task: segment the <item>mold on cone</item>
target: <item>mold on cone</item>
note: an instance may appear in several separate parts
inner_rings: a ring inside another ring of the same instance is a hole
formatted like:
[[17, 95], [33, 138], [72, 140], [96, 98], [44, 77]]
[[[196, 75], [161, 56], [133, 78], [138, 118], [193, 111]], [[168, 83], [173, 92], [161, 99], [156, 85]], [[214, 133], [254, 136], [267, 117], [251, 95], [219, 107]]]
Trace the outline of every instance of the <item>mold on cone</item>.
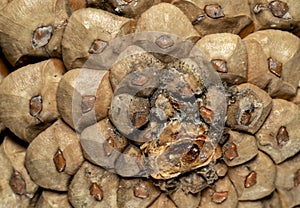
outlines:
[[[193, 55], [189, 55], [192, 43], [188, 43], [177, 36], [168, 33], [152, 32], [145, 32], [137, 34], [125, 36], [108, 43], [108, 47], [116, 48], [126, 39], [126, 47], [114, 61], [110, 71], [108, 71], [113, 90], [113, 95], [108, 114], [110, 126], [116, 134], [126, 138], [129, 145], [122, 148], [115, 148], [108, 135], [95, 125], [85, 128], [81, 134], [81, 143], [87, 159], [96, 164], [106, 167], [124, 177], [146, 177], [150, 176], [155, 179], [171, 179], [187, 172], [214, 164], [217, 156], [216, 147], [225, 121], [226, 107], [225, 96], [223, 92], [223, 87], [216, 71], [212, 67], [211, 62], [205, 59], [200, 50], [193, 48]], [[174, 48], [179, 48], [186, 55], [178, 57], [168, 54]], [[111, 147], [113, 155], [106, 153], [107, 147]], [[142, 49], [133, 44], [142, 42]], [[97, 141], [93, 138], [107, 138]], [[102, 153], [94, 146], [99, 146]], [[168, 55], [171, 59], [165, 59]], [[98, 121], [99, 125], [104, 122]], [[101, 160], [96, 158], [100, 156]]]

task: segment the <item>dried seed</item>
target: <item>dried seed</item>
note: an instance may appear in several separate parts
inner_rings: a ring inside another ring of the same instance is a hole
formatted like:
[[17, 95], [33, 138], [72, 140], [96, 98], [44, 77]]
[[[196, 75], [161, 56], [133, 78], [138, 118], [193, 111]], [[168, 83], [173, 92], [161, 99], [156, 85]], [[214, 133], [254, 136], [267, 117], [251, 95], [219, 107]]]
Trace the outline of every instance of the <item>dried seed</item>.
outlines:
[[214, 192], [211, 199], [214, 203], [219, 204], [220, 204], [226, 200], [228, 196], [228, 191], [224, 191], [222, 192]]
[[53, 28], [52, 26], [41, 26], [43, 27], [38, 27], [33, 33], [32, 40], [32, 44], [34, 48], [39, 48], [44, 46], [48, 44], [49, 40], [51, 39]]
[[100, 40], [94, 40], [94, 41], [91, 45], [91, 47], [90, 47], [88, 52], [91, 54], [99, 54], [103, 52], [107, 47], [108, 46], [108, 42]]
[[189, 151], [182, 157], [182, 161], [187, 163], [191, 163], [199, 156], [200, 150], [198, 146], [199, 145], [193, 144]]
[[239, 156], [238, 154], [236, 145], [234, 143], [230, 143], [227, 147], [224, 153], [224, 157], [227, 157], [225, 158], [231, 161]]
[[9, 184], [14, 193], [20, 195], [26, 194], [26, 183], [22, 175], [19, 171], [15, 170], [13, 170], [13, 172], [9, 181]]
[[203, 117], [206, 122], [211, 123], [213, 119], [213, 116], [214, 114], [212, 110], [203, 106], [201, 106], [199, 110], [202, 117]]
[[257, 177], [257, 175], [255, 171], [251, 171], [246, 178], [244, 182], [244, 187], [247, 188], [251, 187], [257, 183], [256, 179]]
[[274, 16], [277, 17], [281, 18], [285, 18], [290, 19], [290, 14], [288, 17], [287, 14], [289, 10], [289, 7], [287, 3], [285, 2], [283, 2], [279, 0], [276, 0], [271, 2], [270, 1], [269, 8]]
[[30, 115], [34, 117], [37, 117], [40, 112], [41, 112], [43, 107], [42, 102], [42, 98], [39, 94], [38, 96], [35, 96], [31, 98], [29, 106]]
[[86, 95], [88, 96], [83, 96], [82, 98], [81, 107], [82, 113], [86, 113], [92, 110], [94, 106], [96, 101], [96, 97], [91, 95]]
[[276, 137], [276, 138], [278, 145], [281, 145], [279, 146], [284, 145], [282, 144], [286, 142], [289, 141], [289, 137], [288, 133], [286, 129], [286, 127], [282, 126], [281, 126], [278, 131]]
[[172, 47], [174, 45], [174, 41], [167, 35], [163, 35], [161, 36], [155, 40], [155, 44], [159, 46], [160, 48], [165, 49]]
[[53, 158], [53, 161], [55, 165], [57, 171], [59, 172], [63, 172], [65, 169], [66, 165], [66, 161], [63, 155], [63, 152], [59, 149], [58, 149]]
[[251, 117], [251, 113], [248, 111], [244, 111], [241, 117], [240, 122], [242, 125], [249, 125], [250, 123]]
[[275, 75], [280, 78], [281, 77], [282, 67], [282, 63], [270, 57], [269, 59], [268, 57], [268, 65], [269, 71]]
[[300, 182], [300, 169], [298, 169], [294, 175], [294, 187], [295, 187], [299, 186]]
[[216, 4], [209, 4], [211, 5], [206, 5], [204, 9], [204, 10], [208, 17], [215, 19], [220, 18], [225, 16], [224, 12], [221, 6], [222, 5]]
[[134, 196], [139, 198], [144, 199], [149, 197], [149, 192], [147, 188], [144, 183], [140, 183], [136, 184], [133, 188]]
[[215, 59], [211, 60], [211, 62], [213, 66], [217, 72], [226, 73], [228, 72], [227, 63], [226, 61], [219, 59]]
[[103, 197], [103, 191], [99, 186], [97, 183], [93, 182], [90, 188], [90, 195], [94, 197], [97, 201], [102, 201]]

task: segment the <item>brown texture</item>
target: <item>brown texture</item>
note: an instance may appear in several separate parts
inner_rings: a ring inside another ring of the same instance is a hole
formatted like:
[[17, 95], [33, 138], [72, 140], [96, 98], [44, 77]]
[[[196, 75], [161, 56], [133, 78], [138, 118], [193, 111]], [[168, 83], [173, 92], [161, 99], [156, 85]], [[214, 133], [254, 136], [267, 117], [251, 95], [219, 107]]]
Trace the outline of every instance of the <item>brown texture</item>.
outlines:
[[293, 31], [295, 30], [298, 31], [299, 29], [299, 23], [300, 17], [299, 10], [300, 6], [299, 1], [295, 0], [251, 0], [249, 1], [251, 13], [253, 14], [255, 31], [265, 29], [277, 29]]
[[[84, 206], [91, 207], [99, 208], [104, 207], [112, 208], [117, 207], [117, 192], [119, 184], [119, 180], [118, 176], [113, 173], [98, 166], [96, 166], [86, 161], [82, 165], [74, 176], [70, 185], [68, 193], [70, 202], [75, 208]], [[93, 193], [92, 190], [93, 186], [94, 188]], [[98, 193], [98, 196], [94, 195]]]
[[[133, 145], [128, 145], [126, 148], [116, 161], [115, 165], [116, 171], [120, 176], [127, 177], [135, 177], [148, 176], [148, 173], [145, 166], [144, 165], [144, 161], [145, 157], [142, 154], [139, 148]], [[136, 196], [140, 198], [144, 198], [143, 195], [144, 195], [143, 191], [137, 191], [137, 192]], [[141, 187], [140, 190], [142, 189]]]
[[223, 178], [218, 180], [213, 187], [205, 189], [201, 194], [202, 196], [201, 200], [200, 207], [208, 208], [227, 207], [236, 207], [237, 205], [237, 194], [235, 189], [232, 183], [228, 177], [229, 176], [227, 176]]
[[[0, 43], [4, 54], [10, 63], [14, 66], [20, 67], [28, 63], [32, 63], [36, 62], [35, 59], [40, 59], [52, 57], [61, 57], [61, 41], [67, 18], [68, 18], [65, 6], [65, 0], [54, 0], [56, 1], [48, 0], [43, 1], [33, 0], [27, 1], [25, 2], [21, 0], [14, 0], [6, 6], [1, 12], [0, 17]], [[32, 37], [35, 30], [41, 26], [51, 27], [51, 31], [49, 39], [43, 44], [39, 44], [34, 47]]]
[[249, 201], [239, 201], [238, 204], [238, 208], [254, 208], [252, 207], [259, 208], [282, 208], [282, 205], [280, 199], [278, 195], [279, 195], [275, 190], [273, 193], [268, 196], [264, 198], [259, 200]]
[[[115, 168], [115, 162], [128, 143], [127, 139], [118, 132], [112, 125], [108, 119], [103, 119], [97, 123], [88, 127], [84, 129], [80, 136], [80, 141], [84, 154], [85, 159], [91, 162], [106, 168], [113, 169]], [[132, 167], [127, 167], [130, 168]]]
[[299, 87], [298, 85], [297, 91], [295, 96], [289, 99], [289, 101], [290, 101], [296, 104], [296, 105], [300, 105], [300, 92]]
[[[26, 167], [33, 181], [41, 186], [41, 187], [53, 190], [60, 191], [67, 191], [70, 179], [76, 172], [80, 166], [83, 161], [83, 157], [79, 141], [76, 134], [73, 130], [60, 120], [58, 120], [47, 129], [37, 136], [34, 140], [29, 146], [26, 152]], [[53, 160], [53, 158], [57, 152], [58, 148], [62, 151], [66, 163], [65, 168], [61, 171], [57, 171], [56, 163]]]
[[[244, 40], [248, 53], [248, 82], [254, 84], [268, 92], [271, 97], [286, 99], [296, 95], [296, 92], [300, 77], [300, 68], [298, 62], [300, 59], [300, 42], [299, 38], [290, 33], [283, 31], [270, 29], [256, 32], [247, 36]], [[274, 69], [270, 68], [269, 63], [270, 58], [275, 62], [282, 65], [279, 73], [278, 69]], [[274, 71], [278, 70], [275, 74]], [[276, 73], [280, 74], [279, 77]]]
[[273, 107], [269, 116], [266, 121], [263, 125], [261, 129], [256, 133], [257, 143], [259, 149], [265, 152], [273, 159], [276, 164], [280, 163], [299, 152], [300, 147], [299, 140], [299, 123], [300, 115], [299, 106], [287, 101], [280, 99], [273, 99]]
[[170, 33], [191, 41], [194, 42], [198, 40], [199, 36], [189, 20], [181, 10], [174, 6], [170, 4], [166, 3], [161, 3], [156, 5], [155, 5], [143, 13], [137, 22], [136, 28], [136, 32], [155, 31]]
[[20, 144], [16, 139], [9, 136], [6, 136], [0, 147], [0, 164], [2, 168], [0, 184], [0, 194], [1, 206], [6, 207], [26, 207], [30, 204], [32, 199], [36, 193], [38, 186], [33, 182], [28, 173], [24, 165], [25, 161], [26, 148]]
[[[126, 208], [135, 207], [145, 208], [155, 201], [155, 199], [159, 196], [160, 192], [157, 188], [153, 186], [152, 182], [149, 180], [137, 179], [139, 178], [133, 179], [127, 179], [123, 178], [125, 179], [121, 179], [119, 184], [119, 188], [117, 192], [117, 197], [118, 195], [117, 201], [118, 207], [122, 207]], [[148, 193], [149, 196], [145, 198], [141, 198], [134, 195], [134, 189], [136, 185], [141, 185], [145, 188]]]
[[171, 198], [168, 198], [166, 194], [162, 193], [151, 206], [148, 207], [151, 208], [162, 208], [160, 207], [169, 208], [176, 208], [176, 205], [172, 202], [173, 201], [169, 199]]
[[273, 192], [275, 188], [276, 168], [272, 161], [265, 153], [259, 152], [257, 156], [252, 160], [239, 166], [234, 167], [229, 169], [228, 174], [237, 192], [239, 200], [255, 200], [260, 199], [267, 196]]
[[218, 33], [226, 33], [241, 34], [244, 36], [252, 31], [247, 28], [252, 24], [252, 19], [247, 0], [240, 1], [230, 0], [229, 1], [217, 0], [213, 1], [209, 0], [204, 0], [200, 1], [194, 0], [183, 0], [185, 1], [174, 0], [173, 4], [180, 8], [186, 15], [193, 24], [194, 28], [198, 31], [201, 37], [209, 34]]
[[108, 115], [108, 109], [110, 105], [113, 94], [110, 83], [109, 78], [109, 72], [104, 70], [95, 70], [83, 68], [71, 70], [65, 74], [59, 84], [57, 92], [57, 106], [60, 113], [64, 121], [77, 131], [80, 132], [86, 127], [91, 125], [104, 118]]
[[34, 206], [37, 208], [53, 208], [57, 207], [72, 208], [72, 207], [68, 200], [68, 195], [65, 193], [60, 193], [54, 192], [47, 190], [43, 190], [43, 191], [37, 202], [38, 203]]
[[125, 0], [121, 1], [117, 0], [109, 0], [108, 3], [111, 4], [117, 14], [127, 17], [134, 17], [138, 18], [141, 14], [151, 7], [154, 3], [154, 0], [141, 1], [139, 0], [138, 1], [134, 0]]
[[258, 150], [255, 137], [251, 135], [234, 131], [230, 131], [228, 134], [230, 135], [229, 138], [222, 148], [223, 150], [223, 159], [225, 163], [229, 166], [234, 166], [242, 164], [250, 160], [256, 156], [258, 152]]
[[299, 180], [300, 155], [298, 153], [297, 155], [287, 160], [283, 163], [277, 165], [277, 172], [276, 181], [275, 185], [279, 195], [282, 203], [282, 207], [295, 207], [300, 205], [299, 194], [300, 191]]
[[0, 59], [0, 84], [4, 78], [9, 74], [9, 70], [7, 65], [6, 60], [4, 60], [1, 56]]
[[[8, 66], [7, 68], [6, 63], [4, 59], [2, 58], [0, 58], [0, 84], [3, 80], [9, 73]], [[1, 120], [0, 118], [0, 134], [4, 129], [5, 131], [5, 126]]]
[[7, 6], [7, 4], [12, 0], [1, 0], [0, 3], [0, 10], [1, 10]]
[[[111, 84], [113, 89], [116, 90], [117, 86], [129, 75], [135, 71], [141, 71], [150, 68], [162, 69], [165, 65], [151, 54], [145, 51], [141, 48], [137, 46], [129, 46], [122, 52], [118, 58], [118, 61], [112, 65], [112, 67], [110, 71], [110, 78]], [[145, 76], [151, 79], [151, 77], [148, 77], [147, 74]]]
[[[202, 38], [197, 42], [195, 46], [207, 57], [209, 61], [211, 61], [214, 67], [218, 73], [221, 79], [230, 85], [234, 85], [243, 83], [247, 81], [247, 68], [248, 64], [246, 47], [239, 36], [234, 34], [226, 33], [221, 33], [215, 34], [208, 35]], [[226, 69], [221, 69], [222, 66], [217, 67], [217, 63], [216, 60], [219, 60], [219, 65], [221, 64], [220, 61], [224, 61], [223, 65], [226, 64]], [[197, 53], [194, 55], [198, 55]]]
[[[41, 132], [53, 123], [59, 115], [58, 110], [57, 112], [56, 93], [58, 84], [64, 72], [64, 67], [61, 61], [57, 59], [49, 59], [49, 60], [26, 66], [19, 69], [9, 74], [1, 84], [0, 91], [0, 107], [1, 105], [0, 119], [7, 128], [8, 128], [16, 135], [24, 141], [30, 142]], [[36, 112], [30, 110], [30, 103], [31, 99], [37, 96], [41, 96], [42, 104]], [[34, 116], [30, 115], [30, 112], [34, 112]]]
[[98, 69], [101, 66], [105, 67], [109, 67], [111, 65], [110, 60], [114, 54], [110, 53], [107, 53], [106, 58], [104, 54], [107, 50], [104, 49], [102, 53], [98, 54], [94, 54], [89, 52], [90, 49], [95, 40], [99, 40], [108, 42], [120, 36], [127, 34], [131, 32], [131, 28], [132, 20], [130, 19], [114, 15], [108, 12], [102, 10], [91, 8], [83, 8], [85, 9], [78, 10], [74, 12], [68, 21], [68, 24], [65, 30], [62, 42], [63, 59], [66, 66], [68, 70], [81, 67]]
[[236, 91], [233, 96], [233, 101], [228, 105], [227, 112], [227, 119], [226, 124], [233, 129], [245, 131], [249, 133], [253, 134], [258, 131], [263, 124], [269, 113], [272, 107], [272, 100], [270, 96], [266, 92], [254, 85], [247, 83], [236, 86]]
[[201, 200], [201, 196], [200, 192], [195, 194], [185, 192], [183, 189], [179, 188], [170, 195], [170, 197], [173, 201], [175, 205], [179, 208], [183, 208], [187, 207], [194, 208], [198, 207], [199, 204]]

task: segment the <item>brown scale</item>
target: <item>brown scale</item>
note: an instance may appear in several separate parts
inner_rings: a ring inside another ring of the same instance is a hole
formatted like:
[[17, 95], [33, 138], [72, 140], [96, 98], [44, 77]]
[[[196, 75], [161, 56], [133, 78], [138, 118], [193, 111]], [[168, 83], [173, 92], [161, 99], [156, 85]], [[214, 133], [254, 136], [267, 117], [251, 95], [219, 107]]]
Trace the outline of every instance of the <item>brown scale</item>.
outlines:
[[214, 203], [219, 204], [223, 203], [228, 197], [228, 191], [224, 191], [222, 192], [214, 192], [211, 198], [211, 199]]
[[189, 151], [183, 156], [181, 160], [182, 160], [182, 162], [186, 163], [190, 163], [194, 162], [194, 160], [198, 157], [200, 153], [200, 150], [198, 146], [199, 145], [193, 144]]
[[278, 61], [277, 60], [270, 57], [269, 59], [268, 57], [268, 63], [269, 71], [275, 75], [280, 78], [281, 77], [282, 69], [282, 63]]
[[38, 116], [40, 112], [41, 112], [43, 107], [42, 102], [42, 98], [39, 94], [38, 96], [35, 96], [31, 98], [30, 103], [30, 115], [34, 117]]
[[144, 183], [141, 182], [137, 184], [133, 187], [134, 196], [139, 198], [144, 199], [149, 197], [149, 192], [147, 188]]
[[255, 171], [251, 171], [246, 177], [245, 181], [244, 182], [244, 186], [245, 188], [249, 188], [251, 187], [257, 183], [257, 173]]
[[287, 127], [281, 126], [278, 131], [276, 137], [277, 142], [279, 146], [282, 146], [284, 143], [289, 141], [289, 137], [288, 132], [286, 128]]
[[231, 161], [239, 156], [238, 154], [236, 145], [233, 143], [231, 143], [227, 146], [225, 147], [227, 147], [224, 153], [224, 157], [225, 157], [229, 160]]
[[99, 186], [97, 183], [93, 182], [90, 188], [90, 195], [94, 197], [97, 201], [102, 201], [103, 197], [103, 191]]
[[95, 40], [92, 44], [88, 52], [91, 54], [99, 54], [103, 52], [107, 47], [108, 46], [108, 42], [100, 40]]
[[200, 111], [200, 115], [203, 117], [206, 122], [211, 123], [213, 119], [213, 116], [214, 114], [212, 110], [203, 106], [201, 106], [199, 110]]
[[59, 149], [58, 149], [53, 158], [53, 161], [55, 165], [57, 171], [59, 172], [63, 172], [65, 169], [66, 165], [66, 161], [64, 157], [63, 152]]
[[217, 72], [226, 73], [228, 72], [227, 63], [226, 61], [219, 59], [215, 59], [211, 60], [211, 62], [214, 68]]

